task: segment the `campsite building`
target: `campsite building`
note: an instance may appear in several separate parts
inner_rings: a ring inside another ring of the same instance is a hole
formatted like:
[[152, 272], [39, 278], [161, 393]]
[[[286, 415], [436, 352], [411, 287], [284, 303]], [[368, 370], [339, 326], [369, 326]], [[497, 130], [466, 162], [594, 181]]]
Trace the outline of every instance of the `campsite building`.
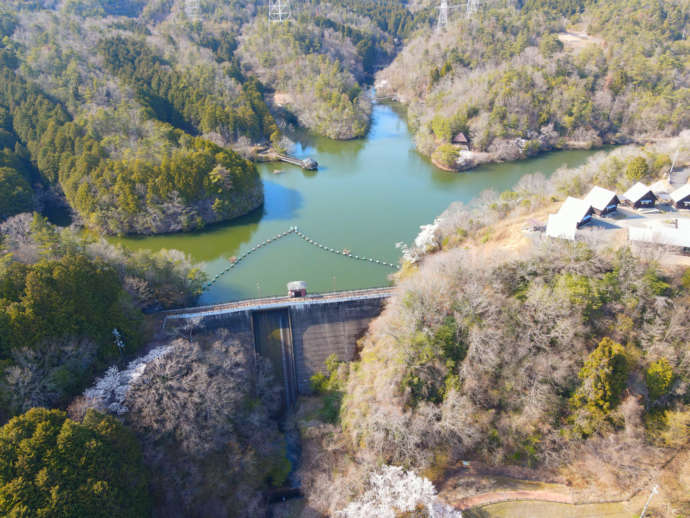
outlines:
[[593, 210], [590, 204], [584, 200], [572, 197], [568, 197], [559, 210], [558, 215], [566, 217], [569, 220], [575, 223], [578, 228], [590, 221], [593, 213]]
[[557, 213], [549, 216], [546, 229], [546, 235], [550, 237], [562, 238], [571, 240], [575, 240], [575, 234], [577, 229], [591, 220], [593, 212], [591, 205], [586, 201], [572, 197], [568, 197]]
[[460, 132], [454, 136], [452, 140], [452, 143], [457, 146], [461, 149], [465, 150], [469, 150], [469, 141], [468, 139], [463, 132]]
[[674, 206], [678, 209], [690, 209], [690, 183], [688, 183], [676, 190], [671, 193], [670, 196]]
[[601, 187], [595, 186], [584, 199], [585, 202], [591, 206], [595, 214], [600, 215], [605, 215], [616, 211], [620, 201], [615, 192], [605, 189]]
[[640, 182], [638, 182], [622, 195], [624, 203], [636, 209], [643, 208], [649, 208], [654, 207], [657, 197], [653, 192], [650, 187]]

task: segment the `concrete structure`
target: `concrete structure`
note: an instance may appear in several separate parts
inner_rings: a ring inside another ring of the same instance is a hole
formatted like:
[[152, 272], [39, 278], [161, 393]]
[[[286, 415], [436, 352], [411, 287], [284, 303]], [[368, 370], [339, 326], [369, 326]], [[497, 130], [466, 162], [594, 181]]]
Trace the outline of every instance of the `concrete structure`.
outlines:
[[254, 344], [255, 351], [271, 361], [275, 375], [281, 380], [285, 388], [285, 405], [292, 406], [298, 394], [308, 394], [310, 390], [310, 377], [325, 370], [325, 360], [334, 353], [341, 362], [355, 360], [357, 340], [364, 335], [371, 320], [378, 316], [383, 309], [385, 301], [392, 293], [392, 288], [381, 288], [319, 295], [309, 295], [303, 298], [277, 297], [244, 301], [164, 312], [164, 327], [191, 326], [207, 330], [223, 328], [229, 330], [241, 340], [246, 340]]
[[292, 281], [287, 284], [288, 296], [291, 297], [305, 297], [307, 294], [307, 286], [305, 281]]
[[622, 201], [626, 204], [636, 209], [643, 208], [649, 208], [654, 207], [657, 197], [651, 189], [650, 187], [640, 182], [638, 182], [622, 195]]
[[620, 201], [615, 192], [603, 188], [595, 185], [584, 200], [585, 202], [591, 206], [595, 214], [600, 215], [605, 215], [612, 212], [615, 212]]
[[690, 182], [669, 194], [674, 206], [678, 209], [690, 209]]

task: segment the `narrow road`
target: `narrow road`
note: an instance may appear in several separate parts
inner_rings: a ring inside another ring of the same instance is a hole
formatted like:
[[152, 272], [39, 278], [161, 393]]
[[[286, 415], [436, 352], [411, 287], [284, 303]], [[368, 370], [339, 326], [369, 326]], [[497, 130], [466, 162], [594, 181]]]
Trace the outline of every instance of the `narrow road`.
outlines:
[[268, 309], [272, 307], [279, 307], [287, 305], [294, 306], [302, 304], [332, 302], [371, 298], [376, 297], [387, 297], [392, 295], [394, 288], [390, 287], [377, 288], [307, 295], [306, 297], [289, 297], [285, 296], [243, 300], [207, 306], [194, 307], [163, 311], [158, 313], [166, 318], [179, 319], [202, 317], [204, 316], [250, 309]]

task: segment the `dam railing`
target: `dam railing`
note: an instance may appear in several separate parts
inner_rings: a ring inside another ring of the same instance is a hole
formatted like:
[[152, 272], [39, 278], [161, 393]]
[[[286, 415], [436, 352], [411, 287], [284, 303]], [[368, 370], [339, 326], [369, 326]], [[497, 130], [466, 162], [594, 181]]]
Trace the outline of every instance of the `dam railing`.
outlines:
[[379, 287], [366, 289], [337, 291], [311, 294], [301, 297], [276, 296], [242, 300], [210, 305], [161, 311], [160, 314], [165, 316], [163, 327], [168, 319], [189, 319], [231, 313], [241, 311], [275, 309], [285, 307], [343, 301], [360, 300], [391, 297], [394, 287]]

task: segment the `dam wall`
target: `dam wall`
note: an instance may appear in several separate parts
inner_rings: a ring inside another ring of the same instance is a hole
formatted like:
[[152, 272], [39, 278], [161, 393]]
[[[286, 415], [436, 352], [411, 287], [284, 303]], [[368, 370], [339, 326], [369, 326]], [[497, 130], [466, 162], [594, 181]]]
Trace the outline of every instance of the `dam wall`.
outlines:
[[305, 306], [295, 306], [290, 309], [291, 324], [295, 355], [297, 385], [299, 394], [310, 393], [310, 379], [314, 374], [325, 370], [325, 361], [330, 355], [334, 355], [341, 361], [351, 361], [356, 358], [356, 343], [365, 333], [371, 321], [379, 315], [383, 308], [383, 299], [366, 299]]
[[276, 377], [284, 386], [284, 402], [287, 407], [293, 406], [298, 394], [310, 394], [310, 379], [316, 372], [325, 372], [325, 363], [328, 356], [335, 355], [339, 361], [351, 361], [356, 358], [358, 340], [365, 334], [370, 322], [380, 314], [391, 291], [387, 290], [362, 290], [355, 295], [348, 296], [295, 299], [282, 298], [274, 304], [258, 303], [252, 306], [251, 301], [214, 307], [193, 308], [169, 312], [164, 324], [176, 327], [187, 326], [203, 330], [227, 329], [238, 339], [246, 343], [253, 343], [255, 352], [270, 360]]

